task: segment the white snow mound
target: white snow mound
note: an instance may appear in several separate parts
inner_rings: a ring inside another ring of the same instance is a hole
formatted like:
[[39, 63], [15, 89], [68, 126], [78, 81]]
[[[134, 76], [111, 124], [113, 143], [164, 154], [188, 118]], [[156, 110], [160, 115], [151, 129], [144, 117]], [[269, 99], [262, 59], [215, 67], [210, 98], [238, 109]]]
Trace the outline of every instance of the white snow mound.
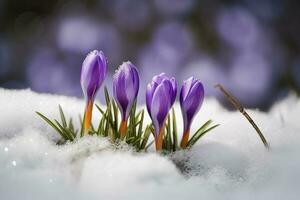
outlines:
[[[189, 152], [179, 151], [170, 158], [158, 155], [154, 152], [146, 153], [136, 153], [127, 148], [122, 151], [115, 151], [110, 148], [109, 143], [105, 138], [92, 137], [85, 137], [74, 143], [61, 146], [57, 146], [54, 141], [59, 138], [55, 132], [36, 115], [34, 111], [39, 111], [51, 118], [59, 118], [58, 103], [62, 106], [67, 116], [75, 118], [75, 124], [79, 128], [78, 115], [83, 113], [84, 101], [75, 98], [44, 94], [38, 94], [28, 90], [10, 90], [0, 89], [0, 199], [7, 200], [15, 199], [30, 200], [41, 199], [48, 200], [106, 199], [244, 199], [299, 199], [300, 173], [300, 125], [299, 121], [300, 107], [300, 101], [293, 95], [279, 102], [267, 113], [256, 110], [247, 110], [259, 126], [271, 145], [271, 151], [266, 151], [255, 131], [239, 112], [227, 112], [215, 99], [206, 99], [204, 104], [194, 121], [192, 133], [208, 119], [212, 119], [221, 125], [206, 136]], [[175, 105], [180, 131], [182, 126], [179, 104]], [[185, 173], [181, 173], [175, 162], [184, 163]], [[93, 121], [96, 123], [100, 116], [95, 109]]]

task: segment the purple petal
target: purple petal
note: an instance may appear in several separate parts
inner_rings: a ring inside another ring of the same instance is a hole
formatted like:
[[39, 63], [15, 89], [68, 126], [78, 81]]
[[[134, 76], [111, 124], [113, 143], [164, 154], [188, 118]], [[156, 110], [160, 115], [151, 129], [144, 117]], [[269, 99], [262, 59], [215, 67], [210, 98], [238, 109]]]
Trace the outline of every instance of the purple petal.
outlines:
[[170, 79], [172, 86], [172, 90], [171, 101], [171, 105], [173, 105], [176, 99], [177, 91], [177, 83], [174, 77]]
[[138, 93], [139, 87], [139, 78], [138, 73], [135, 67], [132, 63], [128, 61], [129, 62], [124, 62], [119, 68], [114, 76], [113, 84], [114, 92], [115, 99], [121, 111], [123, 119], [127, 119], [129, 115], [129, 113], [136, 98]]
[[160, 84], [164, 79], [169, 79], [167, 75], [164, 73], [162, 73], [153, 77], [152, 81], [158, 83], [156, 84]]
[[152, 82], [148, 84], [146, 90], [146, 104], [147, 110], [151, 118], [151, 107], [153, 95], [158, 85], [156, 82]]
[[189, 92], [191, 88], [195, 82], [195, 79], [192, 77], [188, 78], [190, 79], [184, 81], [181, 91], [180, 98], [180, 102], [182, 103], [186, 98], [189, 93]]
[[164, 123], [171, 106], [170, 94], [169, 93], [171, 87], [172, 89], [172, 85], [170, 81], [166, 79], [162, 83], [158, 85], [153, 95], [152, 101], [151, 104], [151, 115], [154, 126], [156, 131], [154, 132], [159, 133], [159, 131], [162, 127]]
[[[198, 81], [192, 81], [189, 79], [186, 83], [186, 84], [182, 86], [180, 97], [180, 101], [181, 107], [184, 123], [184, 128], [185, 130], [189, 129], [193, 119], [196, 113], [198, 112], [202, 105], [204, 98], [204, 89], [202, 83]], [[184, 93], [188, 90], [189, 90], [185, 96], [185, 99], [184, 97]]]
[[96, 50], [95, 50], [91, 52], [90, 52], [85, 59], [82, 65], [81, 76], [81, 85], [85, 98], [88, 99], [94, 100], [97, 91], [100, 87], [105, 79], [107, 67], [106, 60], [103, 53]]
[[126, 116], [126, 109], [128, 105], [129, 102], [127, 98], [125, 87], [125, 73], [122, 71], [120, 71], [114, 76], [113, 81], [113, 91], [115, 99], [120, 109], [122, 116], [123, 120]]

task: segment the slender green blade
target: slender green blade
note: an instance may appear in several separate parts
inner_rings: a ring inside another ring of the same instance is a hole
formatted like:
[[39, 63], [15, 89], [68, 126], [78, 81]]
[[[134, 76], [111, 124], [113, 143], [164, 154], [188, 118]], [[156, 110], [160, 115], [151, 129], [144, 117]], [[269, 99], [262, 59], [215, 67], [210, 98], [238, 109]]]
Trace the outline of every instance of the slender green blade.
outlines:
[[198, 134], [202, 132], [206, 129], [208, 128], [208, 127], [212, 122], [212, 120], [209, 120], [203, 124], [194, 134], [191, 138], [190, 141], [194, 140], [197, 136]]
[[102, 116], [97, 129], [97, 135], [99, 136], [103, 134], [103, 132], [102, 131], [105, 118], [104, 114], [103, 116]]
[[91, 124], [91, 128], [92, 132], [96, 132], [94, 127], [92, 123]]
[[130, 144], [131, 143], [134, 141], [135, 141], [136, 138], [134, 137], [127, 137], [126, 139], [126, 143]]
[[135, 146], [139, 144], [139, 142], [143, 139], [141, 138], [135, 138], [135, 140], [130, 144], [133, 146]]
[[138, 138], [141, 138], [143, 130], [142, 131], [143, 126], [144, 116], [144, 110], [143, 110], [139, 113], [141, 113], [141, 117], [138, 124], [139, 124], [138, 129]]
[[80, 115], [79, 114], [79, 119], [81, 124], [80, 135], [80, 137], [83, 137], [84, 135], [84, 128], [85, 114], [84, 115], [82, 119]]
[[101, 109], [99, 105], [95, 104], [96, 108], [99, 110], [102, 115], [104, 115], [105, 112]]
[[143, 135], [143, 139], [140, 146], [140, 149], [144, 149], [146, 147], [149, 137], [151, 133], [151, 130], [149, 125], [148, 125], [145, 130]]
[[97, 105], [96, 104], [97, 109], [101, 112], [102, 116], [106, 118], [105, 119], [109, 122], [112, 127], [114, 126], [114, 123], [111, 117], [111, 108], [110, 103], [107, 107], [106, 111], [105, 112]]
[[209, 124], [213, 121], [210, 120], [207, 122], [200, 128], [198, 130], [189, 141], [187, 145], [187, 148], [191, 148], [197, 141], [207, 133], [215, 128], [219, 126], [219, 124], [213, 126], [208, 128]]
[[116, 104], [114, 99], [113, 98], [112, 102], [114, 117], [114, 129], [117, 130], [118, 130], [118, 108]]
[[167, 139], [166, 147], [168, 151], [171, 151], [172, 150], [172, 146], [171, 133], [171, 124], [170, 115], [168, 115], [167, 120], [168, 125], [167, 128], [166, 141]]
[[59, 128], [60, 127], [58, 127], [49, 119], [45, 116], [39, 112], [36, 112], [36, 114], [37, 114], [45, 121], [52, 127], [55, 128], [53, 129], [57, 131], [56, 132], [60, 134], [62, 138], [66, 140], [67, 139], [65, 135], [63, 133]]
[[56, 120], [54, 120], [57, 125], [66, 136], [68, 139], [68, 140], [73, 141], [74, 140], [73, 136], [70, 132], [66, 131], [68, 130], [66, 129]]
[[62, 123], [62, 125], [65, 129], [67, 126], [67, 124], [66, 119], [62, 108], [59, 104], [59, 111]]
[[72, 118], [70, 118], [68, 128], [73, 131], [74, 131], [74, 126], [72, 120]]
[[104, 86], [104, 90], [105, 98], [107, 106], [110, 104], [110, 96], [108, 90], [106, 86]]
[[75, 130], [73, 123], [72, 118], [70, 118], [68, 127], [66, 128], [69, 129], [71, 133], [72, 133], [74, 138], [76, 138], [77, 134], [77, 130]]
[[132, 137], [136, 137], [136, 125], [135, 127], [136, 121], [135, 122], [136, 112], [136, 107], [137, 103], [136, 100], [135, 100], [131, 109], [130, 118], [130, 126], [129, 124], [130, 130], [130, 134], [128, 134]]
[[177, 125], [175, 111], [173, 107], [172, 110], [172, 117], [173, 131], [172, 129], [173, 137], [173, 151], [176, 151], [178, 148], [178, 143], [177, 134], [178, 136], [177, 129]]
[[139, 121], [138, 120], [143, 111], [143, 108], [142, 110], [137, 113], [139, 114], [136, 114], [135, 119], [135, 121]]
[[150, 146], [154, 143], [154, 140], [152, 141], [145, 147], [145, 151], [147, 151]]

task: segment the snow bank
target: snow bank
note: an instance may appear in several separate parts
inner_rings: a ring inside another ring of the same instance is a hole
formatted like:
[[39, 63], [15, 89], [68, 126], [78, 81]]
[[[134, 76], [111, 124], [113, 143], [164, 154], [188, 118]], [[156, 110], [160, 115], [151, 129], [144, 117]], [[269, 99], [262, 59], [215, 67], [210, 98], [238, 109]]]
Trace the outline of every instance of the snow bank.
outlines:
[[[160, 156], [153, 152], [146, 154], [136, 154], [128, 148], [120, 153], [112, 151], [107, 140], [94, 137], [85, 137], [76, 143], [63, 146], [56, 146], [54, 141], [57, 137], [56, 133], [39, 118], [34, 112], [39, 111], [51, 118], [59, 118], [57, 106], [61, 105], [68, 116], [77, 117], [83, 110], [84, 102], [80, 99], [44, 94], [37, 94], [29, 90], [20, 90], [16, 91], [0, 89], [0, 199], [6, 200], [13, 199], [31, 200], [36, 199], [127, 199], [264, 199], [298, 199], [300, 195], [299, 187], [300, 183], [300, 139], [299, 129], [300, 102], [296, 97], [291, 96], [275, 105], [270, 112], [265, 113], [254, 110], [249, 111], [271, 144], [271, 151], [267, 152], [255, 132], [245, 119], [237, 112], [228, 112], [213, 99], [206, 99], [202, 109], [195, 120], [194, 130], [201, 124], [210, 118], [221, 125], [206, 136], [189, 152], [181, 151], [169, 157]], [[180, 121], [180, 110], [176, 104], [176, 111]], [[99, 115], [96, 111], [94, 114], [96, 122]], [[174, 163], [178, 163], [183, 174]]]

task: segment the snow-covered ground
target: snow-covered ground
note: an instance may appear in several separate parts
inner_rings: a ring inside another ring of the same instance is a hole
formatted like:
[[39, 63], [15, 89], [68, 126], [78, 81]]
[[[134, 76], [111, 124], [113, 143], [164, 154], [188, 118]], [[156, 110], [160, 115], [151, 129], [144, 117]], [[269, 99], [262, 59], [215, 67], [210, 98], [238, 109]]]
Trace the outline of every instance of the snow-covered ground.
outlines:
[[[36, 115], [34, 111], [39, 111], [51, 118], [58, 118], [58, 103], [62, 106], [67, 116], [75, 117], [78, 127], [78, 114], [82, 113], [84, 105], [82, 100], [74, 98], [35, 93], [29, 90], [8, 90], [0, 89], [0, 200], [16, 199], [29, 200], [41, 199], [45, 200], [92, 199], [235, 199], [300, 199], [300, 123], [299, 119], [300, 111], [300, 102], [295, 96], [291, 96], [275, 105], [270, 112], [266, 113], [255, 110], [249, 110], [249, 114], [254, 118], [271, 145], [271, 150], [267, 152], [253, 129], [240, 113], [227, 111], [213, 99], [206, 99], [204, 104], [193, 124], [194, 130], [208, 119], [212, 119], [221, 125], [203, 138], [190, 152], [177, 152], [172, 158], [160, 156], [154, 152], [137, 154], [129, 149], [116, 152], [111, 149], [107, 140], [96, 137], [86, 137], [75, 143], [62, 146], [56, 146], [54, 140], [58, 138], [55, 132]], [[183, 175], [174, 164], [174, 160], [183, 162], [186, 170]], [[178, 115], [178, 122], [181, 128], [181, 117], [178, 105], [175, 105]], [[95, 111], [95, 122], [101, 116]]]

